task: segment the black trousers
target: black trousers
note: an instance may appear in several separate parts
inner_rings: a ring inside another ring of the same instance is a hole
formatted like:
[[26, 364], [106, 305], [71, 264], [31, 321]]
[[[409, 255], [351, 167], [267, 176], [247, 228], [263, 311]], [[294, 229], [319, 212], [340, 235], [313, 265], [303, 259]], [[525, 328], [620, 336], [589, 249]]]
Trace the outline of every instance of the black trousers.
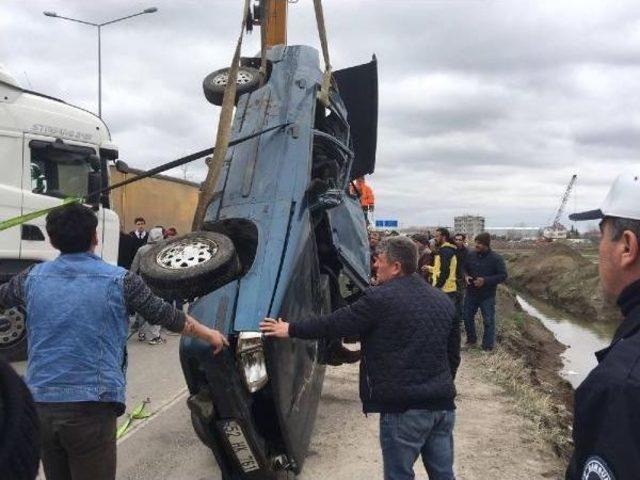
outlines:
[[36, 403], [41, 425], [42, 458], [46, 480], [114, 480], [116, 476], [116, 409], [114, 404], [98, 402], [79, 402], [75, 403]]
[[456, 307], [456, 317], [453, 322], [452, 329], [448, 341], [448, 357], [451, 373], [454, 381], [461, 361], [460, 351], [461, 335], [461, 331], [460, 320], [457, 313], [459, 308], [458, 303], [460, 298], [458, 292], [451, 292], [446, 294], [449, 297]]

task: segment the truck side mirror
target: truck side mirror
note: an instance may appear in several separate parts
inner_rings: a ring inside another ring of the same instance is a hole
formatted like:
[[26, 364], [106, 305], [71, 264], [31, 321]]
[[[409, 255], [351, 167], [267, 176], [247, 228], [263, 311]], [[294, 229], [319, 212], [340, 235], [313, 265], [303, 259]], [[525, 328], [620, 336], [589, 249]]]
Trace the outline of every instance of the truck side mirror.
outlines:
[[89, 172], [88, 177], [88, 194], [86, 198], [86, 203], [90, 205], [95, 211], [99, 210], [100, 201], [100, 197], [99, 192], [102, 187], [102, 177], [100, 172]]
[[92, 154], [88, 156], [88, 162], [93, 172], [99, 172], [101, 169], [101, 164], [100, 159], [97, 155], [93, 154]]
[[127, 163], [121, 160], [117, 160], [115, 161], [115, 165], [116, 171], [117, 171], [121, 173], [129, 173], [130, 169]]

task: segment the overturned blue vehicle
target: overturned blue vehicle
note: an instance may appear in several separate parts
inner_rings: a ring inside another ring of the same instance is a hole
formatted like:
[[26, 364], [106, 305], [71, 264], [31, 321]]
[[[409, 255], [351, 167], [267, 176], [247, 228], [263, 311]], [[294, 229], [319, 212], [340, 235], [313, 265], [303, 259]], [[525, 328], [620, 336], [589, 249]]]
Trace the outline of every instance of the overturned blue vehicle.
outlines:
[[[213, 202], [208, 207], [204, 229], [153, 248], [143, 261], [142, 272], [149, 284], [165, 297], [193, 299], [189, 312], [204, 323], [226, 333], [232, 346], [215, 357], [208, 345], [194, 339], [183, 338], [180, 348], [181, 363], [191, 396], [188, 401], [194, 427], [200, 439], [212, 450], [225, 479], [288, 479], [301, 470], [310, 441], [322, 387], [325, 365], [341, 363], [342, 344], [303, 340], [267, 341], [258, 332], [258, 323], [265, 317], [283, 317], [292, 322], [302, 322], [311, 316], [330, 312], [354, 300], [368, 285], [370, 273], [369, 249], [365, 219], [358, 198], [349, 192], [352, 179], [374, 171], [377, 121], [377, 61], [335, 72], [327, 106], [318, 100], [322, 77], [317, 50], [304, 46], [278, 46], [268, 50], [268, 75], [262, 85], [255, 81], [259, 59], [243, 59], [238, 84], [239, 92], [233, 127], [233, 137], [245, 136], [284, 123], [288, 127], [269, 132], [229, 149]], [[205, 95], [215, 104], [222, 99], [216, 85], [224, 85], [224, 70], [205, 78]]]

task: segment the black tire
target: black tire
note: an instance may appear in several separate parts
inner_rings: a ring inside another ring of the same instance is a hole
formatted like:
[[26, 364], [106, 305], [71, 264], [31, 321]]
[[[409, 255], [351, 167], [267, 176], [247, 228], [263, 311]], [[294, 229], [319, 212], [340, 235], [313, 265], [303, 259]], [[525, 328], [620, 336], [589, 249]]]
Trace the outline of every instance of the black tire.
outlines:
[[0, 308], [0, 358], [8, 362], [26, 360], [27, 356], [27, 339], [25, 323], [25, 315], [24, 310], [20, 308], [4, 309]]
[[159, 295], [168, 300], [186, 299], [190, 300], [208, 293], [237, 278], [241, 272], [241, 266], [233, 243], [230, 238], [223, 234], [215, 232], [199, 231], [182, 236], [171, 241], [155, 246], [145, 253], [141, 260], [140, 271], [142, 276], [149, 286]]
[[[207, 100], [214, 105], [221, 106], [223, 101], [224, 92], [227, 82], [229, 68], [225, 68], [211, 73], [206, 76], [203, 81], [203, 86], [204, 94]], [[260, 84], [260, 74], [258, 69], [246, 66], [239, 66], [235, 103], [236, 103], [241, 95], [252, 91], [258, 88]]]

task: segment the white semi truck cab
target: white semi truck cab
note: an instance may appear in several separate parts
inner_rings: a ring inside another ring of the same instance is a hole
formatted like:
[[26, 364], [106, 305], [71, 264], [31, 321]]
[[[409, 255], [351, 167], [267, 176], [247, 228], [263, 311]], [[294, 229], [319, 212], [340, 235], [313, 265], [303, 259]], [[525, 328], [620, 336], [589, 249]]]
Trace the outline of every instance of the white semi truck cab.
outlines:
[[[0, 221], [62, 204], [66, 197], [83, 197], [108, 185], [108, 160], [117, 160], [118, 150], [111, 142], [110, 133], [105, 123], [94, 114], [55, 98], [23, 89], [9, 73], [0, 66]], [[45, 217], [43, 216], [0, 232], [0, 283], [8, 281], [12, 276], [33, 264], [55, 258], [59, 254], [49, 242], [45, 226]], [[26, 329], [24, 312], [19, 309], [4, 310], [0, 309], [0, 357], [9, 360], [24, 359], [26, 354]], [[108, 194], [97, 198], [88, 199], [99, 217], [98, 235], [100, 240], [97, 252], [105, 261], [115, 264], [117, 260], [119, 235], [119, 218], [110, 207]]]

